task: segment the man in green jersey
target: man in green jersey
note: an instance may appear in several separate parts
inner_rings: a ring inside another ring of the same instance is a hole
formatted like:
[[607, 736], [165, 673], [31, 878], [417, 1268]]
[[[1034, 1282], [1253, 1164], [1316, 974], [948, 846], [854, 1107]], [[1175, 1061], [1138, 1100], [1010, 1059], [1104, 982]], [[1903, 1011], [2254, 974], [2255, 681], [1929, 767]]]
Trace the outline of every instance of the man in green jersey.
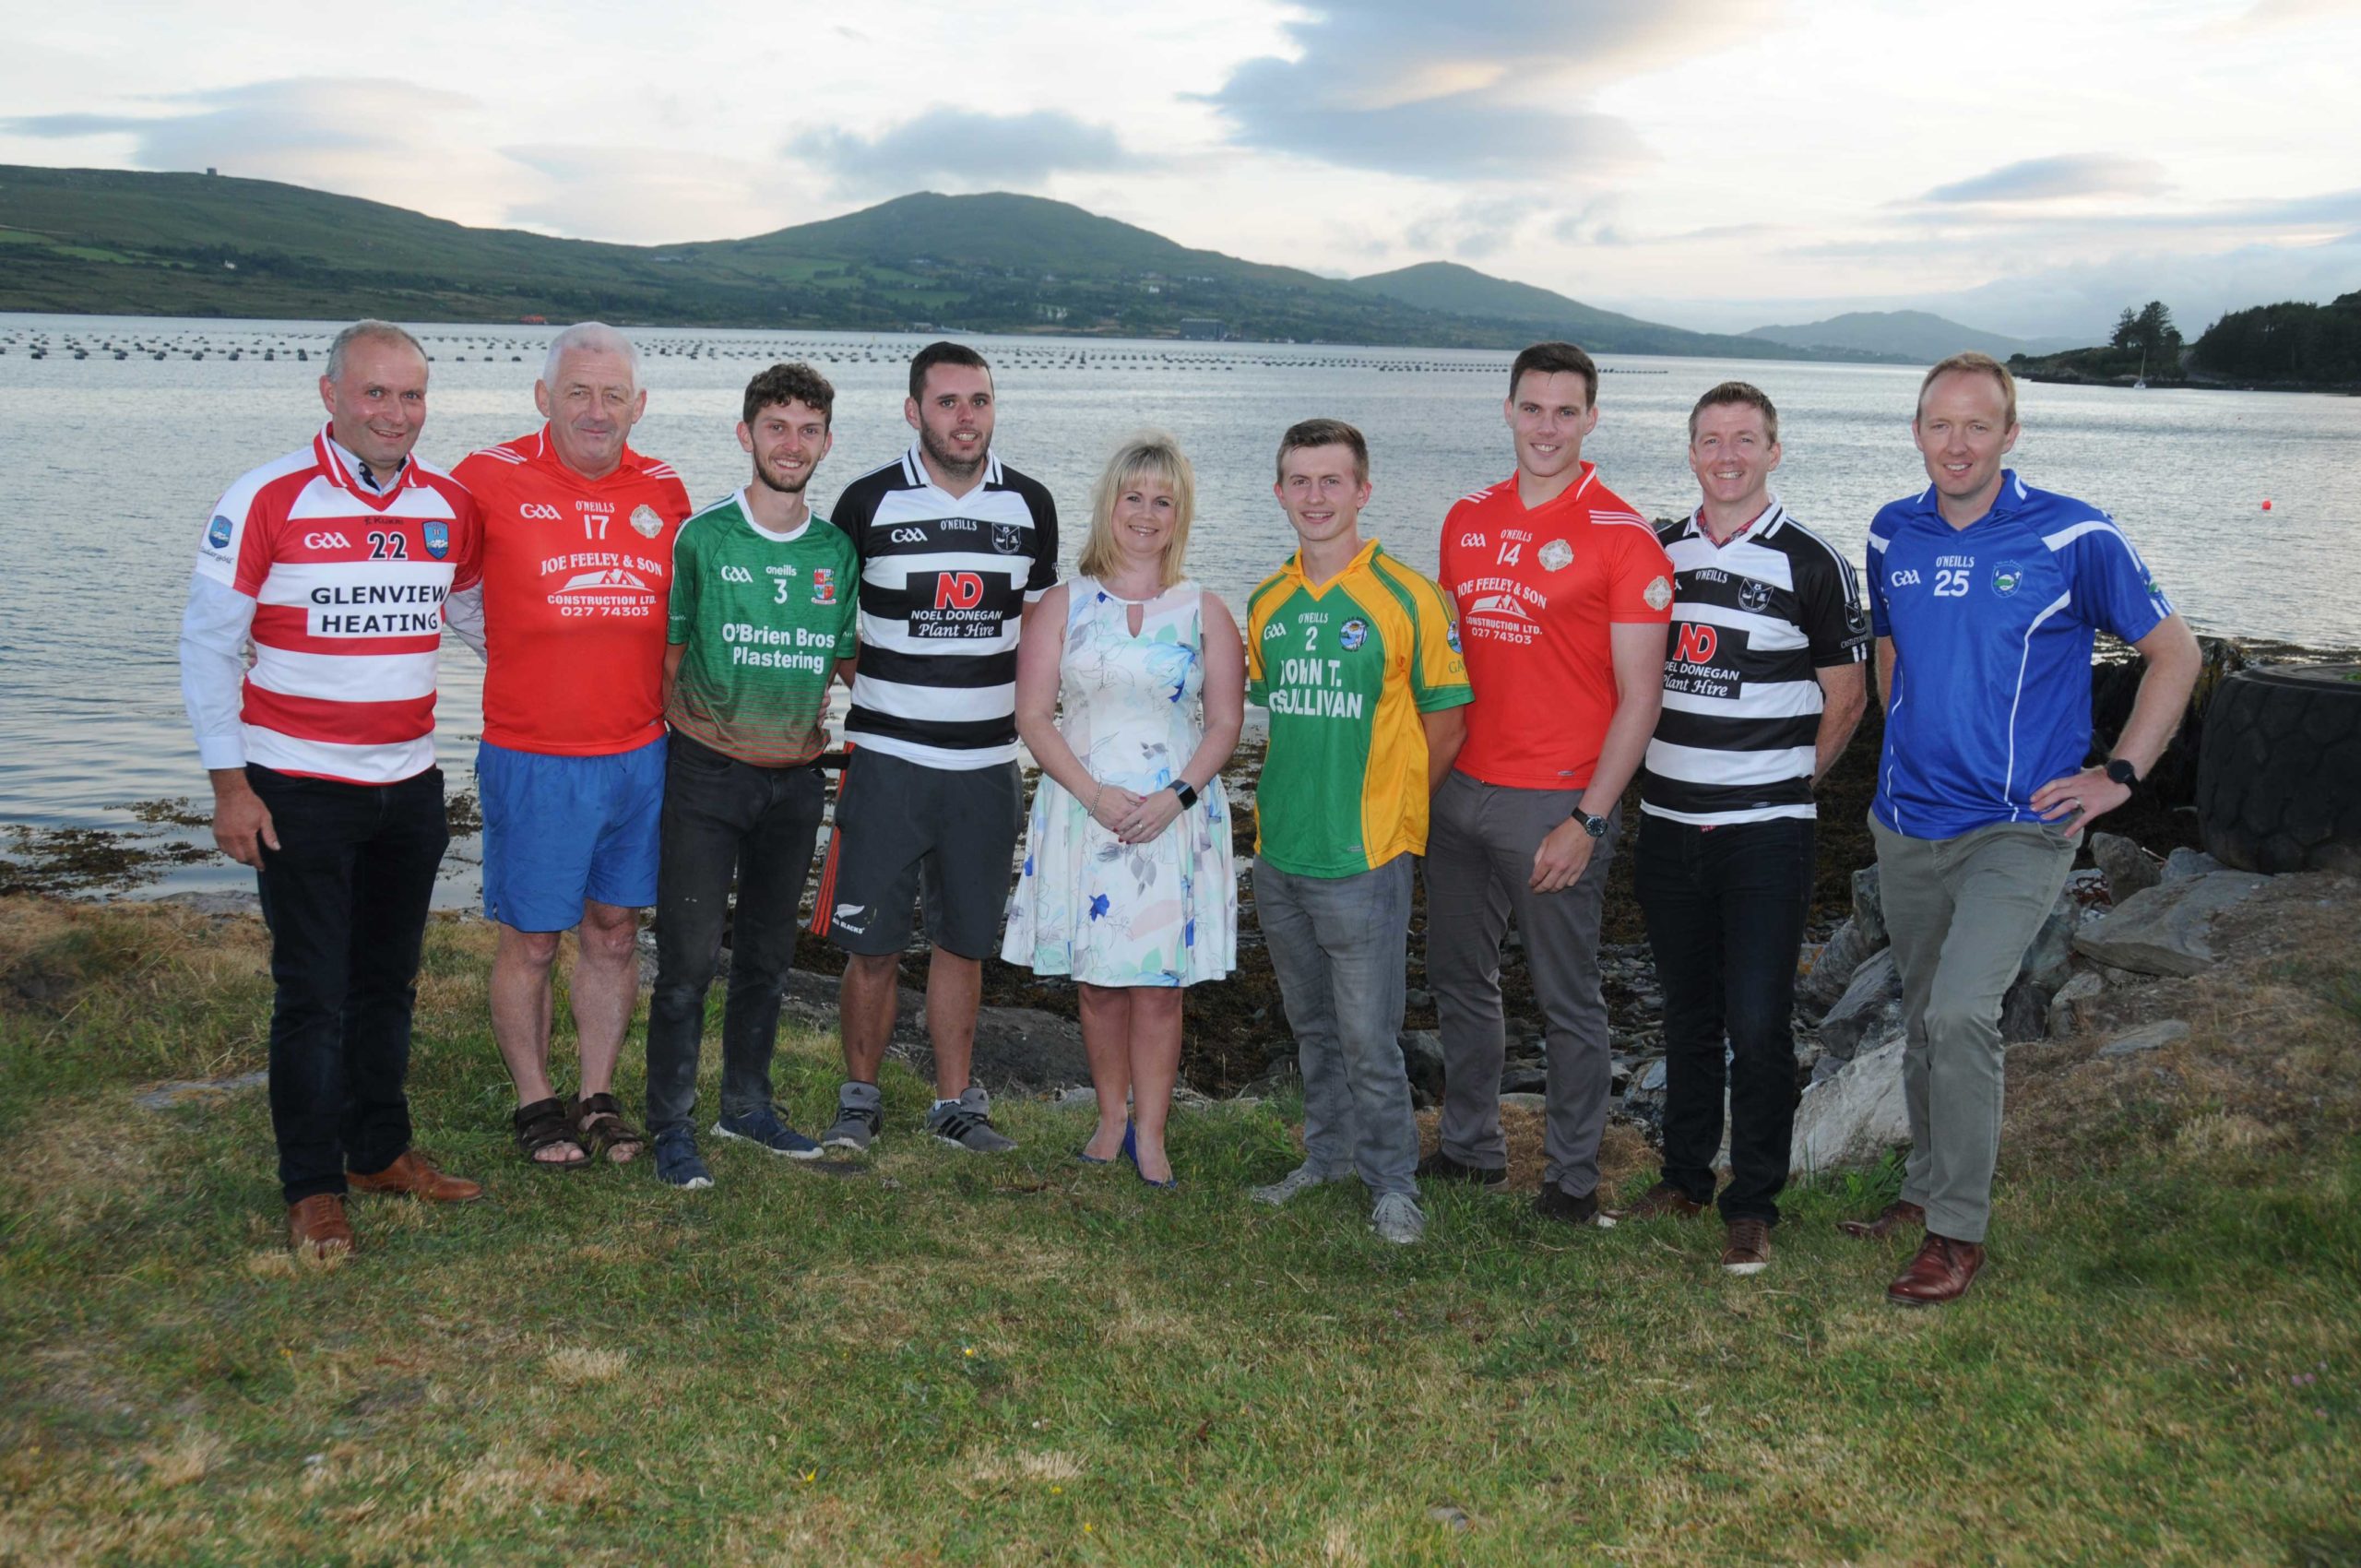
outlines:
[[1414, 861], [1425, 849], [1430, 793], [1451, 766], [1464, 734], [1463, 708], [1471, 699], [1447, 598], [1432, 580], [1404, 566], [1358, 532], [1358, 516], [1371, 495], [1365, 438], [1344, 422], [1314, 419], [1290, 427], [1278, 448], [1276, 495], [1299, 539], [1298, 553], [1253, 591], [1247, 618], [1249, 700], [1270, 710], [1270, 737], [1256, 796], [1255, 905], [1299, 1051], [1305, 1092], [1304, 1163], [1252, 1196], [1277, 1206], [1311, 1187], [1357, 1173], [1374, 1196], [1370, 1227], [1387, 1241], [1415, 1243], [1425, 1231], [1414, 1180], [1419, 1140], [1399, 1045]]
[[749, 382], [736, 436], [753, 459], [753, 479], [742, 491], [690, 517], [676, 538], [665, 668], [670, 742], [662, 814], [658, 906], [658, 969], [647, 1033], [647, 1110], [659, 1180], [687, 1190], [712, 1185], [692, 1126], [706, 995], [715, 971], [735, 873], [738, 888], [724, 1028], [719, 1134], [792, 1158], [815, 1158], [821, 1146], [793, 1130], [774, 1107], [770, 1075], [782, 991], [794, 951], [800, 903], [825, 802], [818, 766], [830, 679], [851, 680], [858, 564], [849, 539], [806, 505], [805, 488], [830, 446], [834, 387], [808, 364], [777, 363]]

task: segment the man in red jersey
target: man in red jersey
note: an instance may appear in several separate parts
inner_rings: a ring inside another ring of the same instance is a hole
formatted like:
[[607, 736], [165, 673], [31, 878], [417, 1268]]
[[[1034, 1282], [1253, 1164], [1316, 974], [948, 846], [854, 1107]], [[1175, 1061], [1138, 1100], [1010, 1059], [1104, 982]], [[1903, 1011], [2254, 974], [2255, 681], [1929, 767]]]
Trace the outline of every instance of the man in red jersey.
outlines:
[[[620, 1162], [639, 1153], [645, 1136], [623, 1119], [611, 1092], [615, 1066], [636, 997], [638, 911], [654, 903], [666, 753], [662, 671], [674, 535], [693, 507], [672, 469], [634, 451], [626, 438], [647, 408], [632, 343], [613, 328], [593, 321], [568, 327], [552, 339], [533, 397], [547, 422], [540, 431], [469, 456], [454, 470], [484, 507], [485, 548], [482, 588], [454, 597], [452, 624], [485, 655], [484, 730], [476, 769], [484, 818], [483, 908], [498, 931], [490, 990], [495, 1039], [518, 1093], [513, 1123], [519, 1149], [536, 1165], [575, 1168], [600, 1156]], [[562, 933], [575, 929], [579, 951], [570, 987], [579, 1048], [579, 1099], [561, 1100], [549, 1074], [553, 968]]]
[[1513, 476], [1458, 501], [1445, 518], [1437, 578], [1456, 601], [1460, 641], [1473, 691], [1465, 744], [1433, 802], [1428, 860], [1428, 979], [1437, 999], [1446, 1080], [1439, 1150], [1420, 1163], [1419, 1174], [1504, 1189], [1507, 1158], [1497, 1103], [1506, 1042], [1498, 973], [1501, 943], [1513, 914], [1547, 1030], [1545, 1170], [1537, 1212], [1573, 1224], [1613, 1224], [1597, 1201], [1597, 1155], [1610, 1085], [1608, 1029], [1596, 958], [1602, 905], [1622, 793], [1643, 758], [1661, 706], [1666, 629], [1673, 599], [1672, 567], [1647, 522], [1603, 485], [1580, 450], [1596, 422], [1597, 371], [1586, 352], [1569, 343], [1538, 343], [1516, 356], [1505, 411], [1518, 462]]
[[268, 1089], [291, 1246], [300, 1254], [331, 1257], [354, 1248], [344, 1200], [349, 1190], [459, 1202], [481, 1196], [478, 1184], [443, 1173], [413, 1148], [405, 1088], [416, 977], [430, 898], [448, 835], [433, 739], [438, 653], [449, 593], [473, 585], [480, 570], [481, 531], [476, 504], [456, 481], [410, 456], [426, 415], [427, 359], [413, 337], [393, 323], [365, 319], [337, 335], [318, 387], [330, 420], [307, 446], [244, 475], [222, 495], [200, 543], [180, 642], [184, 695], [215, 798], [215, 840], [231, 858], [255, 868], [273, 949]]

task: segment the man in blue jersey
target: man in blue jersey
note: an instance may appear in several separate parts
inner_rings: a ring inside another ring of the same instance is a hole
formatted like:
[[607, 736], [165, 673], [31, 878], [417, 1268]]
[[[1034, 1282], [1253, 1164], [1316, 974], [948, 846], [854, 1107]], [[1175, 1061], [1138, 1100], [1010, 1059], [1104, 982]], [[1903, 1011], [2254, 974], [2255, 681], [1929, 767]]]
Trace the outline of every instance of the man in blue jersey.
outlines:
[[[1845, 1223], [1847, 1234], [1872, 1239], [1924, 1225], [1924, 1243], [1887, 1294], [1898, 1305], [1937, 1305], [1964, 1296], [1981, 1267], [2003, 1102], [2000, 1004], [2033, 936], [2055, 903], [2088, 824], [2129, 800], [2176, 732], [2201, 661], [2196, 641], [2114, 520], [2089, 504], [2029, 487], [2001, 463], [2018, 437], [2014, 380], [2002, 364], [1970, 352], [1937, 363], [1923, 380], [1912, 432], [1932, 484], [1921, 493], [1882, 507], [1869, 529], [1867, 578], [1887, 729], [1872, 814], [1884, 911], [1904, 991], [1904, 1092], [1912, 1143], [1900, 1197], [1873, 1220]], [[2093, 634], [2103, 628], [2137, 647], [2148, 667], [2111, 758], [2089, 767]]]

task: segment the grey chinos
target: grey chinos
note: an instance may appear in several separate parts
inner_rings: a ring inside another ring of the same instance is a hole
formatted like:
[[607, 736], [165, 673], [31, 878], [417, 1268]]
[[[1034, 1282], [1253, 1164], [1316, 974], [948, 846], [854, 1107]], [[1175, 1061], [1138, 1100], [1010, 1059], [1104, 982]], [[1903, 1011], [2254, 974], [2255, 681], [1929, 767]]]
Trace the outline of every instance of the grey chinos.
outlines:
[[1426, 863], [1428, 979], [1436, 996], [1447, 1080], [1441, 1119], [1441, 1150], [1462, 1165], [1504, 1168], [1507, 1157], [1498, 1105], [1506, 1042], [1500, 981], [1500, 953], [1512, 914], [1524, 941], [1530, 978], [1544, 1019], [1547, 1045], [1545, 1182], [1579, 1199], [1598, 1183], [1597, 1154], [1612, 1086], [1608, 1014], [1601, 992], [1597, 951], [1608, 874], [1621, 816], [1618, 806], [1580, 879], [1559, 893], [1536, 894], [1530, 887], [1534, 856], [1547, 834], [1568, 820], [1583, 791], [1489, 785], [1454, 769], [1434, 796]]
[[1298, 1041], [1305, 1100], [1303, 1135], [1307, 1163], [1329, 1177], [1355, 1169], [1373, 1195], [1415, 1194], [1419, 1140], [1399, 1037], [1404, 1014], [1407, 931], [1411, 904], [1414, 857], [1406, 853], [1370, 871], [1337, 878], [1287, 873], [1258, 857], [1252, 872], [1257, 917], [1279, 984], [1290, 1029]]
[[1872, 817], [1882, 906], [1903, 985], [1905, 1032], [1904, 1083], [1911, 1138], [1901, 1198], [1925, 1207], [1928, 1231], [1957, 1241], [1980, 1244], [1987, 1229], [2004, 1099], [2004, 1051], [1999, 1024], [2003, 997], [2019, 972], [2024, 954], [2065, 885], [2082, 835], [2040, 823], [1998, 823], [1947, 839], [1915, 838], [1892, 832]]

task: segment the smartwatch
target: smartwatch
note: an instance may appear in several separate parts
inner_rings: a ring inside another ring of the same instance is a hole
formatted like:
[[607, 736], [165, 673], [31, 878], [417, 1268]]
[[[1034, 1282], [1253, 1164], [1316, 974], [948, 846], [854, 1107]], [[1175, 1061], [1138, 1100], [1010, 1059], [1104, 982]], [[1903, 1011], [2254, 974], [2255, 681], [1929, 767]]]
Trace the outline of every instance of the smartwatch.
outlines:
[[2140, 782], [2140, 777], [2133, 764], [2123, 758], [2118, 757], [2108, 760], [2105, 765], [2104, 772], [2110, 780], [2129, 790], [2136, 790]]
[[1579, 822], [1588, 836], [1595, 839], [1602, 839], [1608, 834], [1608, 823], [1606, 817], [1587, 814], [1577, 804], [1571, 814], [1572, 820]]
[[1192, 808], [1198, 798], [1198, 792], [1185, 778], [1176, 778], [1169, 787], [1173, 790], [1183, 811]]

